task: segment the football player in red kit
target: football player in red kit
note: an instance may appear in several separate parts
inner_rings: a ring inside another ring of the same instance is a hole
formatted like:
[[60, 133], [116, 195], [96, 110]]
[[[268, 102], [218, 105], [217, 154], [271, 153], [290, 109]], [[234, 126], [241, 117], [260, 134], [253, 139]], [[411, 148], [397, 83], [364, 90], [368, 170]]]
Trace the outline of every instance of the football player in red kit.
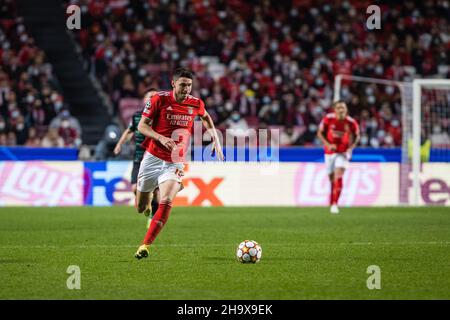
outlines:
[[321, 122], [317, 133], [318, 137], [323, 143], [325, 147], [325, 162], [331, 185], [330, 202], [330, 212], [333, 214], [339, 214], [338, 202], [343, 186], [343, 176], [346, 169], [351, 158], [353, 148], [358, 144], [360, 137], [359, 126], [355, 120], [348, 115], [348, 111], [346, 103], [342, 101], [333, 102], [333, 108], [334, 112], [325, 115]]
[[181, 185], [186, 151], [188, 147], [194, 119], [198, 115], [207, 129], [211, 131], [213, 139], [213, 150], [218, 160], [223, 161], [224, 157], [215, 127], [211, 118], [205, 108], [204, 102], [198, 98], [190, 95], [194, 75], [189, 69], [179, 68], [174, 71], [171, 83], [174, 90], [158, 92], [145, 106], [138, 128], [141, 133], [148, 138], [143, 142], [146, 149], [138, 174], [137, 189], [137, 203], [139, 213], [147, 210], [150, 195], [156, 187], [159, 187], [160, 199], [158, 208], [152, 220], [142, 243], [134, 256], [139, 259], [147, 257], [149, 253], [149, 248], [167, 221], [172, 205], [173, 200], [182, 187]]

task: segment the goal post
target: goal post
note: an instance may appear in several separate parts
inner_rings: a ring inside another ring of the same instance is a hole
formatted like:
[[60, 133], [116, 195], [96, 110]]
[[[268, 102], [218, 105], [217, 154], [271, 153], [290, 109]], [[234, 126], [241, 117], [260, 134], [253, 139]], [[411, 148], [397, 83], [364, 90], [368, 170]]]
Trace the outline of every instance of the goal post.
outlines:
[[[395, 88], [402, 100], [398, 102], [397, 115], [401, 123], [401, 161], [399, 169], [399, 204], [406, 205], [421, 205], [420, 194], [421, 190], [420, 179], [421, 165], [423, 161], [428, 161], [431, 146], [443, 153], [443, 159], [450, 160], [450, 141], [441, 140], [441, 144], [429, 144], [428, 157], [424, 157], [422, 142], [422, 133], [428, 137], [433, 135], [436, 119], [450, 122], [450, 79], [417, 79], [410, 82], [404, 82], [382, 79], [340, 74], [335, 77], [333, 101], [343, 100], [348, 102], [353, 95], [359, 95], [360, 102], [367, 99], [363, 90], [369, 87], [375, 88], [378, 93], [383, 92], [383, 87]], [[359, 92], [351, 92], [350, 98], [343, 95], [343, 88], [354, 89], [355, 87], [359, 88]], [[431, 110], [432, 116], [422, 117], [424, 106], [429, 114]], [[374, 104], [379, 107], [383, 101], [378, 101]]]
[[[431, 117], [429, 125], [422, 120], [423, 105], [431, 102], [427, 100], [430, 95], [434, 99], [432, 107], [438, 107], [438, 112], [441, 111], [444, 117], [450, 117], [450, 79], [416, 79], [412, 81], [413, 93], [413, 102], [412, 107], [413, 115], [412, 128], [413, 142], [412, 155], [413, 187], [413, 205], [420, 205], [420, 192], [421, 188], [420, 184], [421, 158], [421, 138], [422, 128], [425, 123], [424, 134], [431, 134], [426, 130], [440, 125], [437, 123], [433, 123], [433, 117]], [[440, 146], [450, 150], [450, 141], [445, 142]], [[425, 91], [431, 91], [428, 95]]]

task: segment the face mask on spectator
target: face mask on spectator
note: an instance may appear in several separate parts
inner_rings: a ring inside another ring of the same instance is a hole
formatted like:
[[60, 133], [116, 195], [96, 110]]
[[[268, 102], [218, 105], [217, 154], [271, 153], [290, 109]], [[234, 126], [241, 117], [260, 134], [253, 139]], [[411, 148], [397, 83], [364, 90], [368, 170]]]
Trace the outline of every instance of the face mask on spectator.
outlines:
[[385, 137], [386, 135], [385, 131], [383, 130], [381, 130], [377, 132], [377, 137], [381, 139]]
[[255, 82], [255, 84], [254, 82], [252, 86], [253, 90], [255, 90], [255, 91], [259, 89], [259, 83]]
[[378, 139], [374, 138], [371, 138], [370, 141], [370, 145], [375, 148], [379, 147], [379, 143]]
[[375, 69], [375, 73], [378, 75], [382, 75], [383, 73], [383, 67], [379, 66], [378, 65]]
[[233, 110], [233, 104], [230, 102], [226, 102], [225, 105], [225, 110], [229, 112], [232, 110]]
[[5, 129], [6, 125], [5, 122], [1, 121], [0, 124], [0, 130], [1, 130]]
[[24, 43], [27, 42], [28, 38], [29, 37], [25, 34], [23, 34], [22, 36], [21, 34], [20, 41]]
[[371, 96], [368, 97], [368, 103], [370, 104], [374, 104], [376, 100], [376, 98], [375, 97], [371, 95]]
[[278, 49], [278, 45], [277, 40], [276, 42], [275, 40], [271, 42], [270, 47], [272, 51], [276, 51]]
[[17, 110], [16, 110], [12, 112], [11, 115], [12, 118], [17, 118], [20, 114], [21, 113]]
[[30, 104], [34, 102], [35, 99], [33, 95], [27, 95], [27, 99], [26, 97], [28, 103], [30, 103]]
[[314, 49], [314, 53], [316, 54], [320, 54], [324, 51], [322, 51], [322, 47], [320, 46], [316, 46]]
[[314, 107], [312, 111], [313, 115], [318, 116], [320, 116], [322, 114], [323, 110], [321, 106], [317, 106], [315, 107]]
[[435, 134], [439, 134], [443, 131], [442, 130], [440, 126], [437, 126], [433, 127], [433, 133]]
[[320, 13], [319, 12], [317, 8], [311, 8], [310, 10], [310, 14], [315, 17], [316, 16]]
[[387, 86], [385, 90], [386, 93], [390, 95], [391, 95], [393, 94], [395, 90], [394, 87], [390, 86]]
[[264, 96], [262, 100], [263, 104], [270, 104], [271, 100], [270, 97], [266, 96]]
[[341, 94], [342, 92], [342, 96], [346, 97], [348, 96], [350, 92], [348, 88], [344, 88], [343, 90], [342, 88]]
[[233, 113], [231, 117], [231, 118], [234, 122], [238, 122], [240, 119], [240, 114], [238, 113]]
[[275, 84], [280, 85], [282, 82], [282, 77], [278, 75], [277, 75], [274, 80]]
[[304, 113], [308, 110], [307, 109], [306, 107], [302, 105], [302, 106], [299, 107], [299, 112]]
[[325, 6], [324, 4], [323, 11], [325, 12], [329, 12], [331, 9], [330, 5], [326, 4]]
[[338, 59], [342, 61], [343, 59], [344, 61], [346, 57], [345, 53], [346, 52], [340, 51], [337, 56]]
[[384, 139], [384, 142], [389, 145], [391, 145], [393, 143], [393, 139], [391, 135], [387, 135]]
[[310, 124], [309, 127], [309, 131], [312, 132], [316, 132], [317, 130], [317, 126], [314, 124]]
[[147, 73], [145, 69], [141, 68], [142, 69], [139, 69], [138, 73], [140, 77], [145, 77]]
[[271, 105], [270, 109], [272, 113], [277, 113], [279, 111], [280, 107], [278, 103], [275, 103]]
[[18, 123], [16, 126], [16, 130], [20, 131], [24, 129], [24, 124], [22, 123]]
[[5, 41], [2, 46], [3, 49], [5, 50], [9, 50], [10, 48], [10, 43], [7, 41]]
[[144, 28], [142, 24], [138, 24], [136, 27], [136, 31], [139, 32], [143, 30]]
[[364, 136], [361, 136], [361, 140], [360, 141], [361, 145], [365, 145], [364, 146], [368, 144], [368, 137], [366, 135], [362, 135]]
[[65, 129], [68, 128], [69, 128], [70, 124], [69, 121], [65, 120], [64, 119], [61, 123], [61, 127]]
[[103, 42], [105, 37], [104, 36], [102, 33], [98, 33], [100, 34], [97, 34], [96, 39], [98, 42]]
[[298, 78], [296, 79], [295, 80], [295, 85], [300, 86], [302, 84], [302, 80]]
[[88, 12], [88, 7], [86, 5], [82, 5], [81, 8], [81, 12], [84, 13]]
[[391, 126], [395, 128], [397, 128], [399, 125], [399, 121], [398, 120], [394, 120], [391, 122]]

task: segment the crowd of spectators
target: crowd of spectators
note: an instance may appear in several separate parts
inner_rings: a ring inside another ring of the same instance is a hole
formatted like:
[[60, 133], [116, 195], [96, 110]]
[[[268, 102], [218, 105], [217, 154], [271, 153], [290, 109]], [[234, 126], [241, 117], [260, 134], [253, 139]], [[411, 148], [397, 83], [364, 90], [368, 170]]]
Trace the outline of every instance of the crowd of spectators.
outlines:
[[[83, 27], [77, 35], [85, 56], [91, 63], [91, 67], [117, 107], [121, 98], [141, 96], [147, 86], [170, 89], [170, 71], [181, 64], [193, 69], [197, 76], [193, 94], [201, 96], [205, 100], [208, 111], [220, 128], [233, 127], [282, 127], [282, 144], [295, 145], [314, 145], [318, 143], [315, 134], [322, 116], [328, 111], [332, 101], [334, 76], [339, 73], [403, 81], [409, 81], [415, 76], [429, 77], [440, 73], [442, 77], [449, 77], [450, 53], [449, 2], [445, 0], [408, 1], [391, 4], [379, 3], [382, 14], [380, 30], [368, 30], [366, 8], [374, 1], [286, 1], [194, 0], [190, 1], [122, 0], [98, 1], [76, 0], [70, 2], [81, 6]], [[396, 87], [371, 85], [343, 82], [342, 98], [349, 103], [351, 115], [362, 123], [363, 133], [361, 145], [377, 147], [401, 145], [400, 93]], [[450, 131], [449, 125], [442, 130]]]
[[0, 5], [0, 137], [0, 145], [13, 146], [48, 147], [78, 147], [81, 143], [81, 128], [76, 118], [72, 117], [65, 103], [55, 75], [42, 50], [36, 44], [33, 38], [25, 28], [22, 18], [17, 16], [16, 1], [3, 1]]
[[[404, 81], [409, 81], [418, 76], [450, 78], [450, 6], [448, 0], [434, 0], [394, 2], [358, 0], [325, 1], [297, 0], [177, 0], [68, 0], [65, 4], [75, 4], [81, 7], [81, 29], [74, 32], [85, 59], [115, 106], [116, 116], [123, 98], [140, 98], [148, 87], [170, 89], [170, 74], [175, 67], [186, 66], [196, 73], [193, 94], [204, 98], [208, 111], [219, 128], [281, 128], [281, 145], [318, 145], [316, 134], [321, 117], [329, 111], [333, 96], [333, 84], [336, 73]], [[48, 129], [54, 116], [62, 117], [68, 112], [54, 76], [43, 52], [37, 48], [18, 17], [5, 18], [2, 13], [0, 30], [0, 142], [36, 145], [45, 134], [49, 144], [60, 145], [59, 135], [67, 146], [79, 143], [79, 130], [60, 120], [57, 132]], [[348, 103], [351, 115], [360, 122], [362, 130], [361, 146], [383, 147], [400, 146], [402, 141], [401, 94], [397, 87], [344, 81], [340, 96]], [[381, 13], [381, 30], [368, 30], [366, 8], [374, 4], [380, 5]], [[449, 120], [439, 115], [439, 135], [450, 135]], [[435, 111], [430, 109], [430, 118], [436, 118]]]

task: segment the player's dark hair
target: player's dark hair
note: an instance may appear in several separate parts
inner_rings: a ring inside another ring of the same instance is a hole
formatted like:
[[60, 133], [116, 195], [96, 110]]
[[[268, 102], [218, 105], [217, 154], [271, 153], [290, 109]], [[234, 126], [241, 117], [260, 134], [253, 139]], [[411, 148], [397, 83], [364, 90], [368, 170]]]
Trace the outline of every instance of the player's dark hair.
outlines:
[[182, 77], [188, 78], [193, 80], [194, 76], [194, 73], [190, 70], [186, 68], [182, 67], [175, 69], [174, 73], [173, 74], [173, 80], [175, 81]]
[[143, 94], [141, 98], [143, 98], [150, 92], [155, 91], [157, 92], [158, 90], [154, 87], [149, 87], [145, 89]]
[[333, 101], [332, 108], [335, 108], [338, 104], [342, 103], [346, 105], [346, 102], [343, 100], [339, 100], [334, 102]]

